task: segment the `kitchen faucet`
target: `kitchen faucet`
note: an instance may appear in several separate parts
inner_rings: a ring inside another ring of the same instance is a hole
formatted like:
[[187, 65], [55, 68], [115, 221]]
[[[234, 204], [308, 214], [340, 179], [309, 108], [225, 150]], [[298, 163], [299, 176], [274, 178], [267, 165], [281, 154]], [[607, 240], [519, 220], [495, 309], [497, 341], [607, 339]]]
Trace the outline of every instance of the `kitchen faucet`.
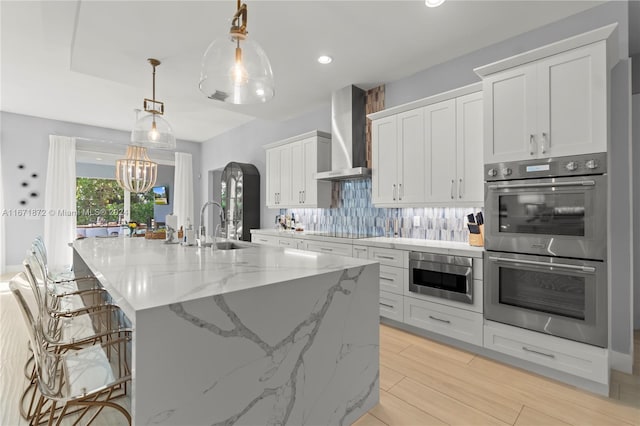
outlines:
[[[197, 245], [201, 247], [210, 245], [206, 241], [206, 228], [204, 219], [204, 215], [205, 211], [208, 206], [213, 204], [219, 206], [220, 216], [220, 221], [221, 225], [225, 220], [225, 216], [224, 211], [222, 207], [218, 202], [214, 201], [208, 201], [204, 203], [201, 209], [200, 217], [199, 236], [197, 240]], [[215, 243], [216, 236], [214, 233], [213, 238]], [[216, 233], [217, 235], [217, 228], [216, 229]]]

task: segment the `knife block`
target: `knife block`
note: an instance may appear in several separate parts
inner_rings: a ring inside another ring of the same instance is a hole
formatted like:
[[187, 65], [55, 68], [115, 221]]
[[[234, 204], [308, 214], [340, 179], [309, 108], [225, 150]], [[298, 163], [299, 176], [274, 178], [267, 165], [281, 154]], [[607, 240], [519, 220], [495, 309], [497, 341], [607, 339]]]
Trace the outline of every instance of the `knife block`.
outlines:
[[473, 246], [482, 247], [484, 246], [484, 225], [479, 225], [480, 233], [481, 234], [475, 234], [469, 233], [469, 245]]

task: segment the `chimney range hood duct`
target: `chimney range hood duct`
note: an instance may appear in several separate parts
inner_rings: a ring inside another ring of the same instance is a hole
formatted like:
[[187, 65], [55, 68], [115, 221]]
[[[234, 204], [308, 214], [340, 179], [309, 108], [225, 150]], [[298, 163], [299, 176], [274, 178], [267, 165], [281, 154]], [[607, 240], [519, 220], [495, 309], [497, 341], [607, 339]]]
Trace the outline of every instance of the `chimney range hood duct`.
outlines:
[[366, 146], [365, 133], [366, 117], [365, 112], [366, 92], [355, 86], [351, 85], [332, 93], [331, 140], [331, 171], [316, 173], [316, 179], [333, 181], [368, 178], [371, 174], [371, 170], [366, 167]]

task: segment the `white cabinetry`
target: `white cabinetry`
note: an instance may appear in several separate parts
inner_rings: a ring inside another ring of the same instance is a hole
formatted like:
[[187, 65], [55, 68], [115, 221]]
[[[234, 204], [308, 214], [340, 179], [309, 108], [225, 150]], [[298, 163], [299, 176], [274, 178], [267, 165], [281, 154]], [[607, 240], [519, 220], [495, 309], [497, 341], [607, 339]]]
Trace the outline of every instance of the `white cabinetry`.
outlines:
[[352, 244], [345, 244], [329, 242], [313, 240], [305, 240], [305, 250], [322, 253], [329, 254], [352, 257]]
[[419, 203], [424, 200], [424, 180], [425, 172], [424, 161], [425, 155], [424, 132], [424, 121], [421, 109], [417, 109], [388, 117], [372, 124], [372, 136], [373, 170], [372, 175], [374, 191], [372, 197], [374, 204], [408, 204]]
[[482, 313], [478, 313], [417, 299], [410, 297], [404, 297], [404, 322], [408, 324], [452, 338], [474, 344], [480, 346], [483, 344], [483, 317]]
[[267, 207], [285, 207], [291, 203], [291, 193], [292, 189], [291, 184], [292, 177], [291, 170], [291, 148], [288, 144], [284, 146], [280, 146], [267, 150], [266, 154], [267, 160], [267, 178], [266, 182], [267, 202]]
[[381, 206], [458, 205], [478, 206], [483, 204], [482, 147], [482, 86], [478, 83], [398, 107], [372, 114], [372, 156], [373, 160], [372, 181], [372, 203]]
[[330, 135], [323, 132], [315, 131], [270, 144], [265, 146], [267, 162], [267, 179], [266, 183], [267, 197], [267, 206], [273, 208], [302, 207], [329, 207], [331, 200], [331, 183], [314, 179], [317, 172], [329, 170], [331, 153], [330, 140]]
[[486, 321], [484, 328], [484, 347], [540, 365], [551, 368], [600, 383], [608, 383], [609, 369], [607, 349], [584, 344], [564, 339], [498, 323]]
[[616, 46], [617, 37], [610, 37], [616, 26], [612, 25], [482, 67], [475, 70], [483, 79], [483, 89], [485, 94], [484, 115], [484, 163], [492, 163], [602, 152], [607, 151], [609, 69], [617, 60]]

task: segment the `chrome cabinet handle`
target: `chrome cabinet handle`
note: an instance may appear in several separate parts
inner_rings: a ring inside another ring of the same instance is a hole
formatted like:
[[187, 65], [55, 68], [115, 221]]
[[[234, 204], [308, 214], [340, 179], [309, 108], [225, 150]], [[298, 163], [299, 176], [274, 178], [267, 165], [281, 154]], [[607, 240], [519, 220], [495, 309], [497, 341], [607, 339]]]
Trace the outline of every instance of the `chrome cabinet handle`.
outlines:
[[555, 359], [555, 355], [546, 353], [531, 349], [525, 346], [522, 347], [523, 350], [528, 352], [533, 353], [547, 357], [554, 359]]
[[429, 318], [433, 320], [449, 324], [451, 323], [451, 321], [442, 319], [429, 315]]
[[[542, 135], [541, 150], [542, 154], [546, 154], [545, 143], [547, 143], [547, 133], [544, 133], [543, 131]], [[548, 145], [550, 145], [549, 143]]]
[[536, 261], [528, 260], [522, 260], [507, 258], [503, 258], [490, 256], [489, 260], [497, 262], [512, 263], [517, 263], [535, 266], [540, 266], [545, 267], [550, 269], [557, 268], [563, 269], [576, 270], [589, 273], [594, 273], [597, 269], [593, 267], [574, 265], [558, 263], [552, 263]]
[[390, 278], [380, 276], [380, 278], [379, 276], [380, 280], [388, 281], [390, 282], [394, 282], [394, 280]]
[[460, 199], [463, 197], [463, 180], [461, 177], [459, 180], [458, 191], [458, 195]]
[[381, 302], [379, 302], [380, 305], [386, 307], [393, 309], [396, 308], [392, 305]]
[[396, 199], [396, 186], [394, 183], [392, 186], [392, 196], [394, 202]]
[[302, 193], [302, 202], [305, 203], [306, 203], [306, 190], [303, 190]]
[[531, 133], [529, 143], [530, 151], [530, 155], [534, 155], [535, 154], [534, 145], [535, 141], [535, 137], [533, 133], [532, 135]]
[[368, 250], [365, 248], [353, 247], [353, 250], [360, 251], [362, 251], [363, 252]]
[[402, 199], [403, 193], [402, 188], [402, 184], [399, 184], [398, 187], [399, 188], [398, 193], [398, 200], [401, 201]]
[[332, 252], [333, 250], [334, 249], [323, 247], [321, 247], [320, 250], [325, 251], [327, 251]]
[[391, 256], [379, 255], [377, 255], [378, 258], [391, 260], [395, 260], [395, 258]]
[[453, 179], [451, 180], [451, 184], [450, 193], [451, 199], [453, 199], [455, 198], [454, 191], [455, 180]]
[[523, 188], [533, 188], [556, 187], [564, 187], [595, 186], [596, 182], [593, 180], [586, 180], [584, 181], [556, 182], [542, 183], [534, 183], [512, 184], [493, 184], [488, 186], [489, 189], [494, 190], [498, 189]]

